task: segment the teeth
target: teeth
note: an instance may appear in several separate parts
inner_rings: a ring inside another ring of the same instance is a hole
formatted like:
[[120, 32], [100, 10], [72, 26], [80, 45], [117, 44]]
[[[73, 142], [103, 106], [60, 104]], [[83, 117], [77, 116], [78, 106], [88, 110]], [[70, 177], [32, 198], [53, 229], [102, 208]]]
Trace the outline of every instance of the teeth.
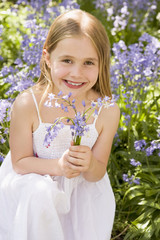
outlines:
[[77, 86], [79, 86], [83, 84], [81, 83], [75, 83], [67, 81], [70, 85]]

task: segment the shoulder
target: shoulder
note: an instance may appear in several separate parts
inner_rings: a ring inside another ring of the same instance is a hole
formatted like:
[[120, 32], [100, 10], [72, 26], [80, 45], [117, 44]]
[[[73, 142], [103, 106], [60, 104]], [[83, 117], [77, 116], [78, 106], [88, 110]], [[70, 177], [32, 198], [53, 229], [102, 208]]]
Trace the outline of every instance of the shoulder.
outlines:
[[102, 110], [101, 111], [98, 120], [99, 118], [99, 125], [101, 126], [100, 129], [101, 129], [100, 131], [104, 130], [105, 131], [109, 132], [109, 131], [113, 132], [114, 135], [117, 130], [119, 124], [120, 116], [120, 109], [117, 103], [113, 103], [115, 104], [112, 106], [107, 107], [109, 108], [102, 107]]
[[113, 106], [106, 107], [108, 108], [103, 107], [102, 111], [102, 115], [107, 118], [112, 118], [117, 119], [118, 118], [119, 120], [120, 116], [120, 109], [117, 103], [116, 104], [115, 102]]
[[36, 86], [33, 86], [33, 87], [26, 90], [19, 94], [16, 98], [13, 104], [13, 108], [20, 109], [28, 110], [34, 108], [35, 106], [34, 100], [32, 95], [31, 90], [32, 88], [32, 92], [33, 91], [37, 101], [38, 98], [38, 101], [36, 102], [39, 102], [39, 100], [41, 97], [42, 93], [38, 90]]
[[[20, 118], [26, 120], [33, 121], [35, 116], [36, 116], [36, 108], [32, 94], [30, 90], [31, 89], [28, 89], [24, 91], [17, 96], [12, 106], [11, 111], [11, 121], [14, 117], [15, 119]], [[33, 89], [34, 93], [36, 97], [36, 99], [38, 95], [34, 88]]]
[[31, 92], [28, 90], [27, 90], [23, 92], [18, 95], [15, 100], [13, 104], [12, 110], [21, 111], [21, 110], [25, 111], [31, 109], [32, 106], [33, 108], [33, 98]]

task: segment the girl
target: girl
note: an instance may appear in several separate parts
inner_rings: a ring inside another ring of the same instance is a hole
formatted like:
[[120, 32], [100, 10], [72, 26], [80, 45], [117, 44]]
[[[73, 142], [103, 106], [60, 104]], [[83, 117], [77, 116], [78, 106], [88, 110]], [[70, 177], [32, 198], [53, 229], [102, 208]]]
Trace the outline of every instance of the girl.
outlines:
[[[65, 95], [72, 91], [72, 96], [76, 101], [76, 109], [81, 112], [83, 108], [81, 101], [85, 100], [86, 108], [90, 106], [91, 101], [106, 95], [111, 97], [109, 78], [109, 59], [110, 51], [108, 39], [105, 30], [100, 22], [93, 16], [81, 10], [72, 10], [57, 17], [50, 29], [43, 50], [41, 62], [41, 75], [37, 84], [19, 95], [13, 105], [11, 116], [10, 137], [10, 151], [3, 163], [0, 170], [0, 240], [110, 240], [114, 218], [115, 208], [115, 201], [106, 170], [113, 139], [117, 129], [120, 115], [118, 106], [107, 108], [99, 107], [98, 118], [90, 118], [88, 125], [90, 130], [83, 138], [80, 146], [73, 146], [70, 128], [66, 123], [52, 143], [50, 147], [46, 148], [43, 143], [46, 132], [46, 127], [51, 125], [57, 117], [64, 116], [64, 111], [59, 108], [48, 108], [44, 106], [48, 93], [53, 93], [57, 95], [61, 90]], [[65, 116], [73, 117], [73, 109], [69, 109]]]

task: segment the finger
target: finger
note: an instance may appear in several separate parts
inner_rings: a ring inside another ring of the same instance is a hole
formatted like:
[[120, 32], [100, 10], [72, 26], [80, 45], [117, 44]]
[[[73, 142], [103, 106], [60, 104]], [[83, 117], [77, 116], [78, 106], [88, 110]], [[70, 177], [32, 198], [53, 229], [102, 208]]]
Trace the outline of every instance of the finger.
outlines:
[[70, 171], [77, 172], [81, 172], [83, 168], [83, 166], [79, 165], [78, 166], [71, 163], [69, 163], [69, 167]]
[[68, 156], [68, 163], [69, 163], [75, 166], [83, 166], [85, 163], [83, 159], [75, 158], [70, 156], [69, 158]]
[[73, 178], [76, 177], [80, 175], [80, 173], [71, 173], [73, 174], [69, 174], [65, 177], [69, 178]]
[[80, 145], [76, 146], [72, 145], [74, 146], [70, 146], [69, 150], [75, 152], [83, 152], [81, 153], [89, 151], [91, 149], [87, 146]]
[[81, 159], [81, 160], [85, 158], [85, 154], [81, 152], [79, 152], [69, 151], [68, 155], [69, 159], [71, 157], [77, 159]]

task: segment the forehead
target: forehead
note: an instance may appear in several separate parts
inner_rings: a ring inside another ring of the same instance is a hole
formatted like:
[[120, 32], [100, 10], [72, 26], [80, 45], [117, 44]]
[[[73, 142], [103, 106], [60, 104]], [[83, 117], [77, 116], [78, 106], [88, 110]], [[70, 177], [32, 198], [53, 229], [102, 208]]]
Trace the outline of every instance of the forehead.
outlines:
[[52, 54], [55, 55], [69, 55], [82, 58], [97, 58], [98, 60], [98, 56], [95, 48], [92, 42], [88, 37], [84, 36], [76, 36], [72, 37], [66, 38], [58, 42], [57, 46], [56, 47], [53, 51]]

